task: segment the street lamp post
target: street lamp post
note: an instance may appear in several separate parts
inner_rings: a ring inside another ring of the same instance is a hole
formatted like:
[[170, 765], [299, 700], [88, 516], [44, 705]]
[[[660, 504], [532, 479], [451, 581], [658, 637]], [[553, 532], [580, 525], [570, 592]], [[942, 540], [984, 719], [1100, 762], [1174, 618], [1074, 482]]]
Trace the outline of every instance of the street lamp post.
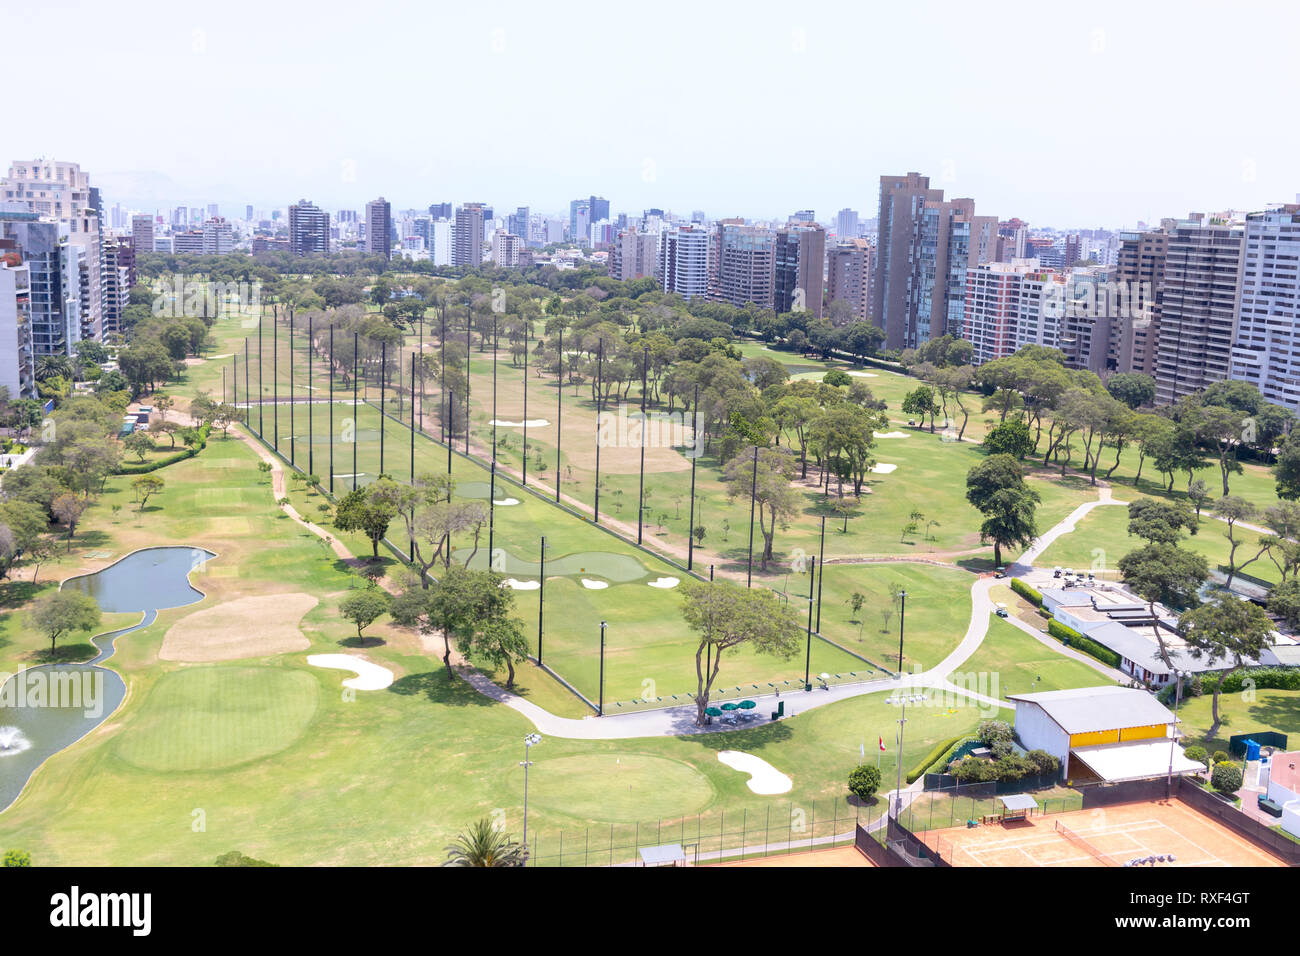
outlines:
[[600, 654], [599, 677], [598, 716], [603, 716], [604, 676], [605, 638], [607, 622], [602, 620], [600, 623]]
[[910, 695], [901, 695], [887, 699], [889, 703], [901, 707], [901, 714], [898, 720], [896, 760], [897, 766], [897, 774], [895, 796], [895, 821], [901, 817], [902, 767], [902, 753], [904, 730], [904, 725], [906, 721], [906, 707], [908, 703], [917, 703], [925, 699], [923, 694], [912, 694]]
[[1182, 679], [1187, 675], [1182, 672], [1175, 671], [1173, 676], [1175, 681], [1174, 710], [1174, 725], [1172, 729], [1167, 780], [1167, 794], [1172, 791], [1172, 773], [1175, 750], [1178, 733], [1178, 710], [1181, 694]]
[[541, 736], [535, 733], [530, 733], [524, 737], [525, 749], [525, 759], [519, 763], [524, 769], [524, 791], [523, 814], [523, 846], [527, 849], [527, 809], [528, 787], [528, 769], [532, 763], [528, 758], [531, 747], [543, 741]]
[[899, 656], [899, 675], [902, 676], [903, 672], [903, 651], [905, 616], [905, 604], [907, 595], [905, 590], [901, 590], [899, 594], [900, 602], [900, 633]]

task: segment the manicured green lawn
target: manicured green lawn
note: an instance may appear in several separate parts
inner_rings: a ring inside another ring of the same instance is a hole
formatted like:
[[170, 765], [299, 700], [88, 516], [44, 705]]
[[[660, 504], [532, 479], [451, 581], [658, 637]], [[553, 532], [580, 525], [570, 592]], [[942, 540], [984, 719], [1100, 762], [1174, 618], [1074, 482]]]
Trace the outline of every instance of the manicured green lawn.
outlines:
[[1300, 742], [1300, 691], [1258, 689], [1251, 692], [1225, 693], [1220, 697], [1220, 712], [1223, 722], [1213, 738], [1205, 738], [1212, 724], [1211, 710], [1212, 696], [1208, 692], [1199, 697], [1187, 698], [1179, 705], [1179, 719], [1188, 744], [1201, 744], [1211, 754], [1218, 750], [1228, 751], [1230, 736], [1267, 730], [1288, 734], [1291, 750]]
[[[965, 675], [988, 675], [985, 685], [1003, 699], [1009, 694], [1033, 693], [1060, 689], [1109, 685], [1112, 681], [1087, 665], [1058, 654], [1007, 622], [991, 615], [988, 634], [976, 653], [961, 665], [960, 672]], [[964, 686], [971, 686], [968, 679]]]

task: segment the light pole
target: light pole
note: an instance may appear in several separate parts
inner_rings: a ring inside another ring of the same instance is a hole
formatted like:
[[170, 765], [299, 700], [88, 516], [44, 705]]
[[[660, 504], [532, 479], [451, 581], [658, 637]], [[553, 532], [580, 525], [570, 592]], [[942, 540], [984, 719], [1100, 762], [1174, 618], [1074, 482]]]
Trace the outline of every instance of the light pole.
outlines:
[[604, 675], [605, 667], [605, 638], [607, 622], [602, 620], [600, 623], [600, 654], [599, 677], [598, 716], [603, 716]]
[[1168, 776], [1167, 777], [1167, 794], [1172, 791], [1172, 773], [1175, 750], [1178, 733], [1178, 710], [1181, 694], [1182, 679], [1188, 674], [1183, 672], [1175, 671], [1173, 675], [1175, 683], [1174, 706], [1174, 724], [1171, 735]]
[[523, 846], [527, 849], [527, 806], [528, 784], [528, 769], [532, 763], [528, 758], [531, 747], [543, 741], [541, 736], [535, 733], [526, 734], [524, 739], [525, 747], [525, 759], [519, 763], [524, 769], [524, 792], [523, 815]]
[[905, 604], [907, 595], [905, 590], [901, 590], [899, 594], [900, 602], [900, 634], [899, 657], [899, 675], [901, 679], [903, 672], [903, 648], [904, 636], [905, 614]]
[[923, 694], [912, 694], [910, 695], [900, 695], [886, 699], [890, 704], [901, 707], [901, 715], [898, 721], [896, 760], [897, 764], [897, 776], [895, 796], [895, 821], [901, 817], [902, 752], [906, 707], [908, 703], [917, 703], [925, 699]]

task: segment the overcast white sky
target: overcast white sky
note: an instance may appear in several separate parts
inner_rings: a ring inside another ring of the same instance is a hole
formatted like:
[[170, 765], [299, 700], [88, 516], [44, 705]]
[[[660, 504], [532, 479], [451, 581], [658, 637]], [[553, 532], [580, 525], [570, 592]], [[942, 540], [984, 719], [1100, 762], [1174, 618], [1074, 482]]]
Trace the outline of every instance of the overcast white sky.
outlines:
[[326, 0], [288, 5], [269, 0], [81, 2], [54, 0], [24, 7], [0, 0], [0, 26], [17, 26], [29, 14], [49, 25], [48, 42], [5, 43], [12, 111], [0, 137], [8, 160], [41, 156], [78, 161], [104, 189], [106, 202], [281, 207], [303, 196], [331, 208], [358, 208], [381, 193], [399, 208], [482, 199], [498, 209], [566, 210], [571, 197], [603, 194], [617, 213], [651, 207], [763, 218], [811, 207], [825, 223], [844, 205], [875, 216], [879, 175], [921, 171], [951, 196], [972, 196], [981, 212], [1063, 227], [1121, 226], [1201, 209], [1256, 208], [1300, 193], [1300, 126], [1294, 111], [1300, 64], [1294, 52], [1300, 4], [1207, 0], [1074, 3], [899, 2], [565, 2]]

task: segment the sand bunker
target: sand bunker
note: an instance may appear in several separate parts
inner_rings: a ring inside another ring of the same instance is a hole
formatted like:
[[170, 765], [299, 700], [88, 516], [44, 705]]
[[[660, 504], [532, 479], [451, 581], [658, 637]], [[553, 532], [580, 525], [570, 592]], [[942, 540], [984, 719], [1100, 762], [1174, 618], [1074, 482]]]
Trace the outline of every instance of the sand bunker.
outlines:
[[672, 588], [677, 586], [679, 582], [679, 578], [668, 576], [670, 577], [659, 577], [654, 581], [648, 582], [649, 586], [657, 588], [667, 589]]
[[523, 590], [525, 591], [538, 590], [541, 586], [539, 581], [523, 581], [513, 578], [507, 578], [502, 584], [513, 590]]
[[877, 373], [872, 373], [863, 371], [851, 370], [846, 373], [853, 377], [879, 377]]
[[887, 433], [875, 432], [874, 437], [881, 439], [908, 438], [910, 436], [906, 433], [896, 431], [886, 432]]
[[792, 788], [792, 781], [790, 777], [778, 771], [764, 760], [748, 753], [731, 750], [718, 752], [719, 761], [738, 771], [750, 774], [748, 786], [756, 794], [771, 795], [789, 792]]
[[508, 497], [500, 500], [493, 499], [493, 504], [498, 507], [518, 505], [520, 503], [518, 499], [512, 497]]
[[882, 474], [888, 474], [893, 472], [898, 468], [897, 464], [889, 463], [878, 463], [869, 470], [873, 473]]
[[596, 590], [608, 588], [608, 582], [592, 580], [584, 578], [582, 578], [581, 582], [584, 588]]
[[381, 690], [390, 686], [394, 679], [392, 671], [386, 668], [352, 655], [342, 654], [321, 654], [308, 656], [307, 661], [309, 665], [318, 667], [353, 671], [359, 676], [343, 680], [343, 686], [357, 690]]
[[304, 593], [295, 592], [240, 598], [194, 612], [180, 619], [167, 631], [159, 653], [160, 659], [181, 662], [208, 662], [252, 658], [303, 650], [311, 645], [300, 629], [300, 620], [319, 603], [316, 598]]
[[551, 423], [546, 419], [531, 419], [524, 421], [494, 420], [489, 421], [489, 426], [508, 427], [526, 427], [530, 428], [545, 427]]

